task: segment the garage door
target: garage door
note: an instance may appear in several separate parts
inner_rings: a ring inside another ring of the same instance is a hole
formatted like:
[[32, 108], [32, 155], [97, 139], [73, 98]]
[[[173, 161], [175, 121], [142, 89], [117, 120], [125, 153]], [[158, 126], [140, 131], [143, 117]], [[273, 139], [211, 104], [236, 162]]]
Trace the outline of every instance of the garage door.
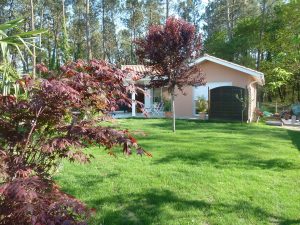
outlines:
[[[210, 90], [209, 113], [209, 118], [212, 119], [216, 119], [237, 120], [241, 120], [242, 114], [241, 116], [242, 104], [241, 102], [237, 97], [238, 94], [239, 98], [243, 97], [244, 99], [246, 92], [246, 90], [242, 88], [233, 86], [225, 86], [216, 88]], [[247, 118], [247, 110], [248, 112], [247, 108], [244, 112], [244, 118]]]

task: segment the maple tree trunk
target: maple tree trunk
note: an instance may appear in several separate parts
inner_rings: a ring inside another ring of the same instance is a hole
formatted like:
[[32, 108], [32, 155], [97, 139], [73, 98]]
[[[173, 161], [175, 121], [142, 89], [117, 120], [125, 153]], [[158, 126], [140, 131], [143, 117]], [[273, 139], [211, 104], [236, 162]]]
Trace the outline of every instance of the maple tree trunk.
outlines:
[[175, 98], [174, 89], [171, 94], [172, 107], [172, 111], [173, 125], [173, 132], [177, 131], [176, 130], [176, 121], [175, 106]]

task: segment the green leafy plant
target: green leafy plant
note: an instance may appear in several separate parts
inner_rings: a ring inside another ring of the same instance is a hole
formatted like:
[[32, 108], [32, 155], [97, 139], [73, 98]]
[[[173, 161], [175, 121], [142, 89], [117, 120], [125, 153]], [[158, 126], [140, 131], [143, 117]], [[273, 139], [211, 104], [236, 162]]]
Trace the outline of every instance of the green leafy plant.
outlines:
[[164, 111], [167, 112], [171, 112], [172, 110], [172, 104], [170, 100], [168, 99], [164, 99], [163, 103], [164, 101]]
[[9, 35], [9, 31], [16, 30], [18, 31], [18, 26], [24, 23], [24, 19], [17, 19], [5, 23], [0, 25], [0, 50], [1, 54], [0, 63], [0, 71], [1, 83], [0, 87], [3, 95], [6, 96], [12, 93], [16, 96], [19, 94], [19, 85], [15, 82], [20, 79], [20, 75], [17, 71], [12, 64], [11, 59], [10, 47], [17, 50], [18, 54], [23, 61], [24, 59], [23, 55], [21, 51], [21, 47], [25, 47], [25, 48], [31, 55], [33, 54], [29, 47], [34, 46], [33, 42], [37, 36], [47, 31], [43, 30], [39, 30], [24, 32], [19, 32], [15, 34]]
[[200, 96], [202, 97], [198, 97], [196, 104], [196, 108], [198, 109], [198, 112], [207, 112], [208, 107], [208, 103], [204, 96]]

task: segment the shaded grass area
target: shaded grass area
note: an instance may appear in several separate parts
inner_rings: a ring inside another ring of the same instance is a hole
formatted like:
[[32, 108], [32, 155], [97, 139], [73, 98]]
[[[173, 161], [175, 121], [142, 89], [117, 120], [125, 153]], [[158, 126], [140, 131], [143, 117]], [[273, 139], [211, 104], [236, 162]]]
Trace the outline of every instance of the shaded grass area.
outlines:
[[87, 203], [89, 207], [96, 209], [96, 214], [89, 224], [142, 224], [146, 225], [155, 224], [229, 224], [300, 224], [300, 132], [293, 131], [259, 125], [241, 125], [237, 123], [226, 123], [177, 120], [177, 133], [171, 133], [171, 121], [166, 119], [126, 119], [118, 121], [120, 126], [133, 130], [143, 130], [147, 135], [137, 135], [139, 141], [142, 146], [153, 154], [153, 158], [140, 157], [135, 155], [127, 158], [121, 154], [116, 158], [107, 155], [102, 149], [94, 148], [87, 149], [96, 156], [90, 165], [81, 165], [65, 162], [61, 172], [55, 177], [66, 192], [75, 196]]

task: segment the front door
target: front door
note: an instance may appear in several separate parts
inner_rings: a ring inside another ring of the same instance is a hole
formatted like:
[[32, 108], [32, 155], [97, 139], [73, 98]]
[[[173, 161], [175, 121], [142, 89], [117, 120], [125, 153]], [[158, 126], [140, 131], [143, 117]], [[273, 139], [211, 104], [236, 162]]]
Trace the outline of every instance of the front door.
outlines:
[[[238, 120], [242, 120], [242, 112], [243, 106], [242, 99], [247, 102], [247, 97], [245, 100], [246, 93], [246, 89], [238, 87], [232, 86], [221, 86], [223, 87], [218, 87], [210, 90], [209, 113], [209, 118], [212, 119]], [[243, 116], [244, 120], [246, 120], [248, 111], [246, 106]]]

